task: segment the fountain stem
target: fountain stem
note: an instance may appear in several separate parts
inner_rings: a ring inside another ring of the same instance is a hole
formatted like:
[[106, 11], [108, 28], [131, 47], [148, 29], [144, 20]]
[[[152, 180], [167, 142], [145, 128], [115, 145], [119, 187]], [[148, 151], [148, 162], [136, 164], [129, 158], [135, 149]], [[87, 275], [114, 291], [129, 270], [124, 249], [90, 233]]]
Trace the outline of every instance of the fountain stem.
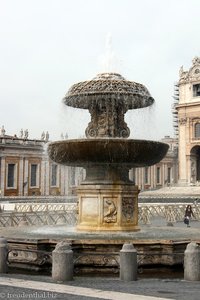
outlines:
[[89, 108], [89, 110], [91, 117], [91, 121], [88, 125], [85, 132], [87, 138], [108, 137], [112, 138], [117, 137], [128, 138], [130, 134], [130, 131], [124, 119], [124, 115], [126, 112], [128, 110], [123, 102], [117, 100], [115, 95], [113, 96], [108, 94], [101, 98], [97, 97], [97, 100], [94, 100]]
[[119, 184], [124, 184], [124, 183], [133, 185], [133, 183], [129, 178], [129, 168], [127, 167], [118, 165], [118, 166], [107, 165], [101, 166], [103, 165], [96, 165], [98, 166], [92, 165], [94, 166], [89, 166], [85, 167], [86, 171], [86, 173], [85, 180], [81, 183], [84, 184], [110, 184], [114, 185]]

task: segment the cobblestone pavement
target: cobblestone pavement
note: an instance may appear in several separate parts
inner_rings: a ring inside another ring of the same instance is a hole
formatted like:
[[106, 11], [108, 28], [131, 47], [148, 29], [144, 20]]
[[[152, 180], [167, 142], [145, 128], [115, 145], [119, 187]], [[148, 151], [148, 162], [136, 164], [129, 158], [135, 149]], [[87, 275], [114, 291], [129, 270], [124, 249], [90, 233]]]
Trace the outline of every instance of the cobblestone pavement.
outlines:
[[56, 283], [52, 281], [51, 277], [45, 276], [31, 276], [15, 274], [1, 274], [0, 279], [0, 299], [12, 299], [10, 300], [19, 299], [27, 300], [40, 299], [48, 299], [87, 300], [105, 299], [122, 300], [157, 300], [161, 299], [164, 300], [168, 299], [195, 300], [200, 300], [200, 282], [191, 282], [180, 279], [173, 279], [167, 278], [163, 279], [153, 278], [148, 278], [138, 279], [137, 281], [129, 282], [124, 282], [118, 279], [120, 278], [102, 277], [77, 277], [72, 281], [61, 283]]

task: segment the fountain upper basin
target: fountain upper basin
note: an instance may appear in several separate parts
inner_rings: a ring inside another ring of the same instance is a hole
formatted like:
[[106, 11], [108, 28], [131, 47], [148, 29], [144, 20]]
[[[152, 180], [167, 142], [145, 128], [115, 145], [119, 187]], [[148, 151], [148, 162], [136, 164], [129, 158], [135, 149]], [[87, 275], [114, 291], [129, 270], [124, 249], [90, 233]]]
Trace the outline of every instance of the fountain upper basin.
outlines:
[[76, 108], [89, 109], [95, 103], [99, 102], [101, 106], [102, 100], [106, 100], [107, 104], [111, 103], [115, 100], [115, 105], [123, 104], [126, 109], [132, 109], [143, 108], [151, 105], [154, 103], [154, 99], [151, 96], [147, 88], [143, 85], [139, 83], [131, 81], [125, 80], [120, 74], [114, 73], [101, 73], [91, 80], [86, 81], [77, 83], [73, 85], [67, 93], [63, 100], [66, 105], [71, 106]]
[[55, 162], [70, 166], [85, 167], [95, 165], [113, 165], [111, 166], [123, 165], [131, 168], [134, 167], [140, 167], [149, 166], [155, 164], [161, 160], [166, 154], [169, 146], [167, 144], [159, 142], [146, 140], [126, 139], [120, 138], [97, 138], [95, 139], [76, 139], [53, 142], [49, 144], [48, 149], [48, 153], [51, 159]]

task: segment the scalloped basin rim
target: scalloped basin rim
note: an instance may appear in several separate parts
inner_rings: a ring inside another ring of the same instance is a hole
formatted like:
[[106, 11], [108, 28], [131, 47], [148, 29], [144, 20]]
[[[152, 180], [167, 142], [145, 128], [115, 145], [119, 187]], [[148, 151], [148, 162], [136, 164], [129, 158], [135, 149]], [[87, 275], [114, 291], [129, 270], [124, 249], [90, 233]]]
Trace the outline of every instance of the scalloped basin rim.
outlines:
[[169, 148], [168, 144], [160, 142], [147, 140], [116, 138], [98, 138], [94, 139], [79, 139], [63, 140], [50, 143], [48, 147], [48, 154], [52, 160], [58, 163], [70, 166], [83, 167], [102, 165], [118, 166], [129, 167], [127, 168], [149, 166], [157, 163], [164, 158]]

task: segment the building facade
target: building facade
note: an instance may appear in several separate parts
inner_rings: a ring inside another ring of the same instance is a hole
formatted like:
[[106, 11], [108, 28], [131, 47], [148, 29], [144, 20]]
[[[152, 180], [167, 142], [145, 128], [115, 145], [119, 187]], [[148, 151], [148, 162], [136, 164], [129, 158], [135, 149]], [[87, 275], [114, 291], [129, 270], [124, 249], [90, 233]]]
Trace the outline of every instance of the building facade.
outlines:
[[182, 66], [180, 70], [179, 89], [179, 101], [176, 107], [178, 112], [179, 130], [179, 155], [178, 153], [179, 161], [179, 184], [188, 185], [196, 185], [200, 180], [200, 57], [195, 57], [192, 62], [192, 66], [188, 71], [184, 71]]
[[[74, 194], [74, 187], [80, 184], [83, 179], [84, 181], [85, 172], [83, 169], [64, 166], [57, 164], [50, 160], [46, 150], [48, 146], [48, 140], [43, 139], [39, 140], [33, 140], [26, 137], [19, 137], [6, 135], [1, 132], [0, 139], [0, 185], [1, 197], [10, 196], [8, 197], [37, 196], [69, 196]], [[176, 139], [165, 137], [162, 141], [169, 144], [169, 150], [166, 157], [158, 164], [150, 167], [134, 169], [130, 170], [130, 177], [139, 187], [142, 190], [159, 188], [177, 182], [177, 146]]]
[[169, 144], [169, 149], [167, 154], [163, 160], [156, 164], [152, 166], [141, 168], [132, 169], [130, 172], [130, 177], [135, 183], [139, 188], [141, 190], [159, 189], [160, 187], [175, 185], [178, 181], [178, 146], [177, 139], [167, 136], [160, 141]]
[[77, 185], [81, 175], [80, 169], [62, 166], [50, 161], [46, 151], [48, 143], [48, 139], [43, 138], [40, 140], [36, 140], [28, 139], [28, 136], [19, 137], [6, 135], [3, 127], [0, 136], [0, 187], [1, 197], [10, 196], [58, 196], [71, 195], [73, 192], [73, 186]]

